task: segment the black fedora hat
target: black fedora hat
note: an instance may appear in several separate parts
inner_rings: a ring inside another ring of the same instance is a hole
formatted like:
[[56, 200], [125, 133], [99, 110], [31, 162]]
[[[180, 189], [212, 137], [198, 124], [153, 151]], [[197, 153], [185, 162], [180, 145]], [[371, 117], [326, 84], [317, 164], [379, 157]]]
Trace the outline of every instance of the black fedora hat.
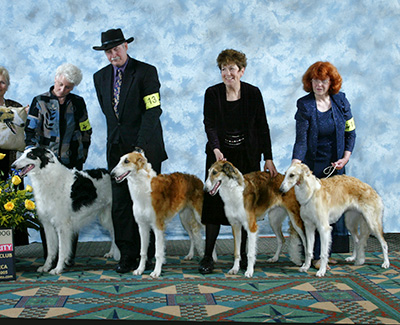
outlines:
[[94, 51], [95, 50], [107, 50], [119, 45], [125, 42], [129, 43], [133, 41], [134, 40], [133, 36], [127, 39], [126, 40], [121, 29], [120, 28], [116, 29], [112, 29], [105, 31], [107, 32], [102, 32], [101, 37], [102, 46], [93, 46]]

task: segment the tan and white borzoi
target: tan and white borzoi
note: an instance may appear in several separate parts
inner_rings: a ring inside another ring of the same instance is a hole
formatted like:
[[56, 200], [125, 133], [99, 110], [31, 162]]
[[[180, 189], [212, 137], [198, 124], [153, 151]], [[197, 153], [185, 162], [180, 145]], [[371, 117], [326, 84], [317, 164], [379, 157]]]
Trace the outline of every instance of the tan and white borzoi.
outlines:
[[[160, 276], [165, 257], [165, 241], [164, 234], [167, 225], [175, 215], [179, 214], [183, 226], [188, 233], [191, 241], [189, 253], [184, 259], [192, 259], [195, 246], [200, 255], [204, 256], [204, 247], [202, 236], [203, 225], [201, 223], [201, 215], [204, 192], [203, 183], [197, 176], [182, 173], [162, 174], [157, 175], [142, 152], [132, 152], [121, 157], [117, 166], [112, 170], [111, 174], [119, 183], [127, 179], [130, 193], [133, 203], [133, 213], [139, 228], [141, 243], [140, 262], [138, 268], [132, 273], [139, 276], [144, 272], [149, 242], [150, 229], [153, 229], [155, 236], [155, 255], [156, 263], [153, 272], [149, 275], [154, 278]], [[213, 259], [217, 257], [214, 252]]]
[[212, 195], [219, 193], [224, 203], [225, 214], [232, 227], [234, 239], [234, 265], [228, 274], [237, 274], [240, 266], [241, 227], [244, 227], [248, 234], [248, 248], [247, 252], [248, 266], [245, 272], [245, 277], [252, 277], [254, 272], [254, 266], [256, 258], [258, 225], [257, 221], [263, 219], [266, 213], [268, 213], [269, 222], [277, 238], [278, 246], [274, 256], [267, 261], [276, 263], [280, 254], [284, 240], [282, 232], [282, 223], [289, 214], [291, 226], [295, 229], [291, 229], [290, 253], [292, 261], [297, 265], [301, 265], [301, 255], [299, 243], [299, 235], [305, 245], [306, 240], [302, 221], [300, 217], [300, 207], [295, 197], [294, 191], [290, 191], [284, 195], [278, 190], [284, 177], [281, 173], [272, 178], [268, 172], [259, 171], [243, 174], [231, 163], [227, 161], [217, 161], [208, 169], [208, 175], [204, 189]]
[[[80, 171], [73, 169], [69, 169], [60, 163], [57, 158], [50, 150], [38, 147], [25, 150], [21, 157], [13, 163], [13, 167], [20, 170], [19, 174], [21, 177], [29, 175], [34, 191], [33, 191], [38, 217], [43, 226], [46, 238], [48, 254], [44, 265], [38, 268], [37, 272], [49, 272], [53, 274], [61, 274], [66, 266], [71, 262], [73, 236], [79, 233], [82, 227], [98, 217], [102, 226], [108, 230], [111, 238], [111, 249], [104, 257], [112, 257], [116, 260], [120, 260], [120, 252], [114, 241], [114, 231], [111, 214], [112, 199], [111, 192], [111, 179], [109, 173], [104, 169], [95, 169]], [[53, 268], [55, 260], [58, 254], [57, 265]]]
[[315, 230], [317, 229], [320, 235], [321, 245], [321, 264], [316, 276], [321, 277], [325, 275], [328, 262], [328, 256], [331, 244], [331, 224], [336, 222], [344, 212], [346, 226], [352, 235], [354, 246], [354, 251], [352, 256], [345, 261], [355, 261], [355, 265], [362, 265], [365, 260], [365, 248], [367, 240], [371, 232], [380, 242], [382, 248], [384, 261], [381, 268], [388, 268], [390, 264], [388, 256], [388, 247], [383, 235], [382, 219], [383, 215], [383, 203], [381, 198], [371, 186], [354, 177], [343, 175], [339, 175], [319, 180], [304, 163], [293, 163], [287, 171], [281, 186], [281, 191], [286, 192], [294, 187], [297, 199], [301, 206], [300, 213], [305, 225], [307, 241], [305, 262], [299, 271], [308, 272], [313, 256], [313, 249], [315, 238]]

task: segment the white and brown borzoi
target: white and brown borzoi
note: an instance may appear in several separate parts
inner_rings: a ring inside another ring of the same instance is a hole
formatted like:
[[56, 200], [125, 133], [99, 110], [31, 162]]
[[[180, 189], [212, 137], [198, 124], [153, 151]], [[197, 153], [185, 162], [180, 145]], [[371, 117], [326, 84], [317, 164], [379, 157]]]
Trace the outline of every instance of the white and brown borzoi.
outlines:
[[241, 228], [244, 227], [248, 234], [248, 246], [247, 250], [248, 266], [245, 272], [245, 277], [252, 277], [254, 272], [254, 266], [256, 258], [258, 225], [257, 221], [263, 219], [268, 212], [269, 222], [277, 238], [278, 246], [275, 254], [268, 262], [274, 262], [278, 260], [284, 240], [282, 232], [282, 223], [289, 214], [291, 229], [290, 256], [293, 262], [301, 266], [301, 255], [299, 243], [299, 234], [304, 244], [306, 240], [302, 221], [300, 217], [300, 207], [295, 197], [294, 191], [290, 191], [284, 195], [278, 190], [284, 177], [281, 173], [274, 178], [267, 172], [257, 171], [249, 173], [243, 175], [233, 164], [227, 161], [217, 161], [208, 169], [208, 175], [204, 189], [212, 195], [219, 193], [224, 203], [225, 214], [232, 227], [234, 239], [234, 265], [228, 274], [235, 274], [239, 271], [240, 263]]
[[[96, 169], [81, 171], [67, 168], [59, 162], [57, 158], [50, 150], [38, 147], [25, 150], [21, 157], [13, 163], [13, 167], [20, 170], [19, 175], [23, 177], [28, 175], [32, 183], [34, 196], [38, 217], [43, 226], [46, 238], [48, 254], [44, 265], [38, 268], [37, 272], [49, 272], [53, 274], [61, 274], [70, 261], [73, 237], [78, 234], [81, 228], [99, 216], [100, 223], [109, 231], [111, 239], [111, 249], [104, 257], [112, 257], [116, 260], [120, 260], [120, 252], [114, 241], [114, 230], [111, 215], [112, 198], [111, 191], [111, 178], [105, 169]], [[56, 258], [58, 254], [58, 260], [56, 266], [52, 268]]]
[[300, 213], [305, 225], [307, 241], [306, 258], [300, 271], [305, 272], [309, 269], [313, 255], [313, 249], [315, 237], [315, 229], [319, 231], [321, 242], [321, 264], [316, 276], [320, 277], [324, 276], [326, 272], [331, 241], [331, 224], [336, 222], [344, 212], [346, 226], [352, 235], [354, 246], [354, 254], [346, 261], [355, 261], [355, 265], [362, 265], [365, 260], [365, 248], [367, 240], [371, 232], [380, 242], [382, 248], [384, 261], [381, 268], [388, 268], [390, 264], [388, 256], [388, 247], [383, 235], [382, 217], [383, 213], [383, 203], [381, 198], [372, 187], [356, 178], [345, 175], [339, 175], [324, 179], [318, 179], [304, 163], [293, 163], [287, 171], [281, 186], [281, 191], [286, 192], [294, 187], [297, 199], [301, 206]]
[[111, 174], [119, 183], [127, 179], [130, 193], [133, 203], [133, 213], [139, 228], [141, 243], [140, 262], [138, 268], [132, 273], [139, 276], [144, 272], [149, 242], [150, 228], [155, 233], [155, 267], [150, 276], [155, 278], [160, 276], [165, 257], [165, 232], [167, 224], [179, 213], [180, 219], [191, 240], [191, 246], [186, 259], [191, 259], [193, 255], [194, 245], [201, 256], [204, 256], [204, 245], [202, 239], [202, 231], [204, 227], [201, 223], [201, 215], [204, 192], [203, 183], [197, 176], [182, 173], [162, 174], [157, 175], [142, 152], [134, 152], [122, 156], [117, 166], [112, 170]]

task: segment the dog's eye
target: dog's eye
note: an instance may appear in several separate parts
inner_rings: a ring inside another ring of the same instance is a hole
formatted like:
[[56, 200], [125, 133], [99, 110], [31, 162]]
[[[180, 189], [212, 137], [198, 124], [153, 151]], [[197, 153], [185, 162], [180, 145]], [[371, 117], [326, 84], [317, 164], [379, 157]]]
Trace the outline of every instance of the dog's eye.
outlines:
[[217, 173], [217, 171], [213, 170], [212, 173], [212, 175], [216, 175]]
[[130, 161], [126, 158], [124, 161], [125, 164], [128, 164], [129, 162]]
[[35, 159], [35, 157], [33, 153], [29, 152], [27, 155], [27, 157], [31, 159]]

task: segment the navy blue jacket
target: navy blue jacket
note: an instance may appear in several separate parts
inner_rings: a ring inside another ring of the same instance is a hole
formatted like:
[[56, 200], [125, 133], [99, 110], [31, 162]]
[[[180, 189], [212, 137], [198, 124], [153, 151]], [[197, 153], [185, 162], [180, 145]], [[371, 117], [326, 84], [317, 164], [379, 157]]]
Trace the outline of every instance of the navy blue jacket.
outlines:
[[[318, 132], [317, 109], [315, 97], [313, 92], [297, 100], [297, 111], [295, 115], [296, 125], [296, 138], [293, 150], [292, 159], [298, 159], [308, 165], [312, 171], [317, 152]], [[337, 156], [340, 160], [343, 156], [345, 151], [353, 151], [356, 137], [354, 121], [349, 103], [344, 93], [340, 92], [331, 96], [332, 109], [336, 132]], [[338, 170], [338, 174], [344, 174], [344, 169]]]

